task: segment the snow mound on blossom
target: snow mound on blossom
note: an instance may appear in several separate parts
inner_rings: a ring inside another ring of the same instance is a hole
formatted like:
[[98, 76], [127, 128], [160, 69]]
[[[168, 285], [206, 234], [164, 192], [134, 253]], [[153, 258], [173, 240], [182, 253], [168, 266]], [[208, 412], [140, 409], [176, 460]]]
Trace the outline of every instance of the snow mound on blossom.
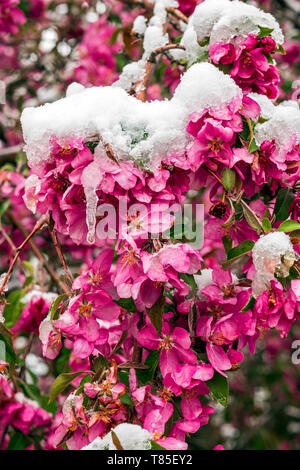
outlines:
[[[207, 286], [215, 284], [212, 278], [213, 270], [209, 268], [201, 270], [201, 274], [197, 275], [194, 275], [194, 278], [197, 285], [197, 293], [199, 300], [203, 301], [207, 300], [207, 298], [203, 293], [202, 295], [202, 290]], [[233, 284], [239, 281], [236, 275], [232, 274], [232, 280]]]
[[[112, 430], [117, 436], [124, 450], [151, 450], [151, 434], [146, 430], [137, 425], [126, 423], [122, 423]], [[82, 448], [81, 450], [117, 450], [113, 442], [111, 432], [103, 438], [98, 437], [92, 442], [88, 445]]]
[[140, 15], [136, 17], [133, 24], [133, 28], [132, 28], [134, 32], [140, 35], [143, 35], [147, 27], [146, 20], [146, 19], [144, 16]]
[[57, 298], [57, 294], [53, 292], [46, 292], [39, 290], [37, 286], [33, 286], [35, 287], [23, 297], [22, 301], [24, 304], [29, 303], [32, 299], [36, 299], [42, 298], [47, 302], [50, 304]]
[[272, 101], [264, 95], [259, 94], [255, 93], [249, 93], [248, 96], [259, 104], [260, 108], [260, 116], [264, 119], [270, 119], [272, 116], [276, 108]]
[[197, 285], [197, 294], [199, 299], [202, 300], [207, 300], [206, 296], [201, 293], [203, 289], [209, 285], [213, 284], [212, 278], [212, 274], [213, 270], [211, 269], [203, 269], [199, 275], [194, 275], [194, 278]]
[[42, 170], [46, 162], [50, 162], [51, 140], [54, 136], [61, 145], [68, 143], [71, 139], [82, 138], [87, 141], [94, 136], [101, 136], [104, 141], [109, 144], [120, 160], [134, 160], [151, 170], [160, 164], [163, 159], [173, 155], [182, 155], [191, 139], [185, 129], [191, 113], [206, 108], [215, 110], [233, 103], [237, 110], [240, 105], [242, 95], [240, 89], [229, 76], [220, 71], [212, 63], [194, 64], [183, 76], [172, 99], [144, 103], [129, 95], [121, 87], [95, 87], [83, 89], [74, 86], [71, 94], [55, 102], [35, 108], [26, 108], [23, 112], [21, 118], [24, 139], [26, 143], [25, 149], [31, 167], [37, 174]]
[[14, 397], [16, 401], [22, 404], [26, 404], [31, 406], [34, 408], [39, 408], [39, 405], [37, 401], [30, 399], [27, 397], [21, 392], [17, 392]]
[[242, 93], [240, 89], [228, 75], [218, 73], [216, 69], [212, 64], [203, 63], [201, 64], [195, 64], [182, 76], [180, 84], [176, 88], [173, 98], [171, 101], [184, 104], [189, 116], [194, 111], [201, 112], [204, 108], [213, 109], [221, 108], [237, 100], [236, 110], [238, 110], [240, 101], [242, 97]]
[[289, 236], [282, 232], [274, 232], [261, 236], [255, 244], [252, 253], [253, 261], [256, 271], [252, 285], [253, 295], [256, 297], [262, 293], [271, 280], [275, 278], [274, 274], [278, 274], [281, 277], [287, 277], [289, 274], [289, 268], [293, 265], [296, 256]]
[[271, 35], [277, 44], [283, 44], [284, 38], [280, 26], [272, 15], [261, 10], [256, 7], [237, 0], [232, 1], [228, 0], [207, 0], [197, 6], [194, 12], [189, 19], [188, 26], [184, 34], [181, 42], [186, 48], [186, 54], [191, 62], [201, 55], [201, 51], [207, 50], [208, 46], [207, 38], [210, 38], [209, 43], [212, 44], [220, 42], [229, 42], [235, 37], [239, 37], [241, 40], [249, 34], [259, 34], [260, 30], [259, 27], [272, 29]]
[[271, 141], [274, 139], [281, 154], [283, 155], [291, 149], [295, 145], [300, 144], [300, 109], [296, 102], [296, 106], [288, 102], [287, 103], [283, 103], [278, 106], [274, 106], [273, 112], [269, 120], [261, 124], [257, 124], [255, 128], [255, 136], [256, 140], [259, 145], [266, 140]]

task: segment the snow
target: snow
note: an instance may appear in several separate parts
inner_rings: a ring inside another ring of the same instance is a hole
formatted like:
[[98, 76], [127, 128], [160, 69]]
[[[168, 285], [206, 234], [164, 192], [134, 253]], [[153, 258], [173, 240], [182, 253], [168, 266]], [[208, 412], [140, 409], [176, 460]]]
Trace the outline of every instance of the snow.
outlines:
[[145, 59], [141, 59], [140, 61], [134, 62], [128, 64], [123, 68], [122, 73], [119, 78], [111, 87], [119, 87], [124, 89], [124, 90], [129, 92], [136, 83], [142, 80], [144, 74], [144, 70], [146, 63]]
[[[1, 287], [3, 283], [7, 274], [6, 272], [5, 272], [1, 274], [0, 277], [0, 285]], [[3, 290], [4, 290], [5, 293], [8, 289], [8, 283], [6, 283], [6, 284]]]
[[264, 119], [270, 119], [272, 116], [276, 108], [272, 101], [269, 99], [264, 95], [259, 94], [255, 93], [250, 93], [246, 96], [248, 96], [258, 103], [261, 109], [260, 116]]
[[[202, 269], [200, 275], [194, 275], [194, 278], [198, 288], [198, 296], [199, 300], [203, 301], [207, 300], [207, 298], [203, 293], [202, 295], [202, 290], [206, 287], [210, 285], [214, 285], [215, 284], [213, 280], [212, 281], [212, 276], [213, 270], [211, 269]], [[232, 283], [234, 284], [238, 282], [238, 280], [237, 276], [232, 273]]]
[[[151, 450], [151, 434], [146, 430], [137, 425], [133, 424], [126, 423], [122, 423], [114, 428], [113, 431], [119, 439], [120, 443], [124, 450]], [[88, 445], [82, 448], [81, 450], [117, 450], [113, 443], [111, 432], [103, 438], [98, 437], [92, 442]]]
[[207, 300], [206, 296], [205, 296], [201, 293], [204, 288], [209, 285], [213, 284], [212, 278], [212, 274], [213, 270], [211, 269], [202, 269], [200, 275], [194, 275], [194, 278], [198, 288], [198, 296], [200, 300]]
[[209, 43], [212, 44], [220, 42], [231, 42], [236, 36], [239, 40], [243, 40], [249, 33], [258, 34], [260, 30], [259, 26], [265, 28], [273, 29], [271, 36], [278, 44], [282, 44], [284, 40], [282, 32], [279, 25], [272, 15], [261, 10], [254, 6], [235, 0], [207, 0], [197, 6], [193, 14], [190, 16], [187, 28], [183, 36], [181, 43], [187, 47], [187, 58], [190, 63], [194, 61], [197, 56], [199, 57], [204, 50], [208, 50], [208, 44], [206, 44], [200, 47], [202, 42], [207, 42], [207, 38], [210, 39]]
[[228, 104], [235, 100], [240, 100], [242, 96], [242, 92], [234, 82], [232, 78], [218, 71], [212, 64], [203, 63], [201, 64], [195, 64], [182, 76], [181, 81], [175, 91], [173, 100], [184, 103], [190, 114], [195, 111], [200, 112], [205, 108], [212, 109], [219, 109], [224, 107]]
[[77, 93], [83, 92], [82, 91], [86, 88], [83, 85], [77, 82], [72, 82], [68, 87], [66, 92], [66, 96], [71, 96]]
[[[241, 101], [241, 91], [231, 78], [220, 71], [212, 64], [204, 63], [192, 65], [183, 76], [172, 99], [144, 103], [129, 95], [121, 87], [91, 87], [70, 95], [53, 103], [34, 108], [24, 108], [21, 119], [24, 139], [26, 143], [25, 150], [27, 154], [30, 166], [36, 174], [40, 174], [46, 163], [51, 162], [51, 149], [50, 140], [54, 135], [60, 145], [67, 143], [76, 138], [88, 139], [93, 136], [100, 135], [106, 143], [110, 144], [114, 152], [120, 160], [134, 160], [149, 170], [157, 167], [163, 159], [175, 154], [183, 155], [190, 138], [185, 129], [191, 113], [205, 108], [217, 109], [227, 105], [234, 100]], [[38, 183], [36, 176], [34, 181], [28, 180], [26, 188], [30, 188]]]
[[132, 28], [134, 32], [140, 35], [143, 35], [145, 31], [147, 26], [146, 23], [146, 19], [144, 16], [138, 15], [133, 24], [133, 28]]
[[283, 103], [273, 108], [275, 109], [269, 120], [261, 124], [257, 124], [255, 128], [255, 136], [256, 140], [259, 145], [266, 140], [270, 141], [274, 139], [279, 150], [279, 154], [284, 158], [285, 154], [296, 144], [300, 143], [300, 109], [296, 102], [296, 106], [290, 103]]
[[53, 292], [46, 292], [42, 291], [37, 287], [39, 286], [33, 286], [35, 287], [22, 298], [22, 302], [25, 304], [29, 303], [32, 299], [37, 300], [40, 298], [42, 298], [47, 302], [50, 304], [54, 302], [54, 301], [57, 297], [57, 294]]
[[25, 364], [28, 369], [37, 376], [44, 376], [48, 374], [49, 370], [49, 368], [45, 361], [42, 360], [42, 358], [32, 353], [28, 353], [25, 359]]
[[146, 57], [149, 58], [152, 52], [153, 51], [167, 44], [168, 44], [168, 34], [163, 34], [162, 29], [161, 27], [157, 26], [153, 25], [155, 26], [150, 26], [145, 30], [144, 37], [144, 48]]
[[289, 236], [282, 232], [273, 232], [266, 235], [261, 236], [255, 244], [252, 253], [253, 261], [256, 271], [252, 285], [253, 295], [256, 297], [261, 294], [272, 279], [275, 279], [275, 274], [277, 274], [281, 277], [287, 277], [289, 274], [289, 269], [294, 262], [296, 256], [291, 242]]
[[15, 400], [20, 403], [30, 405], [34, 408], [39, 408], [39, 405], [37, 401], [33, 400], [32, 400], [28, 398], [21, 392], [17, 392], [14, 396]]

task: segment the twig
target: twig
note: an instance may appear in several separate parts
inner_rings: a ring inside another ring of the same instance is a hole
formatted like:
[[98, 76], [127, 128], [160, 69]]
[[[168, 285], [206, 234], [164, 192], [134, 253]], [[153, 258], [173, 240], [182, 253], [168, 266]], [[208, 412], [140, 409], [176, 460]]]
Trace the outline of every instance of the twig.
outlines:
[[4, 291], [4, 289], [7, 283], [11, 273], [19, 257], [21, 252], [25, 246], [30, 240], [37, 231], [44, 225], [47, 220], [47, 216], [42, 216], [36, 224], [34, 228], [31, 232], [31, 233], [27, 235], [24, 241], [16, 248], [14, 257], [10, 264], [8, 271], [6, 274], [0, 287], [0, 296]]
[[31, 332], [23, 354], [22, 359], [24, 362], [23, 366], [21, 367], [20, 374], [19, 373], [20, 378], [22, 378], [24, 374], [25, 370], [25, 360], [30, 351], [34, 339], [35, 333], [33, 332]]
[[59, 257], [62, 263], [63, 267], [64, 270], [68, 280], [69, 280], [72, 286], [74, 279], [66, 263], [62, 250], [57, 237], [56, 231], [53, 227], [53, 230], [51, 230], [51, 234], [53, 242]]
[[[23, 225], [14, 215], [10, 210], [6, 210], [6, 214], [12, 222], [20, 231], [25, 237], [32, 251], [43, 264], [45, 268], [48, 272], [52, 279], [58, 284], [62, 291], [69, 295], [70, 293], [69, 288], [63, 283], [50, 264], [43, 255], [35, 243], [28, 234], [27, 230]], [[1, 293], [1, 288], [0, 291]]]
[[1, 149], [0, 150], [0, 159], [4, 159], [6, 157], [10, 157], [16, 155], [21, 149], [22, 151], [23, 146], [21, 145], [16, 145], [14, 146], [9, 147]]
[[118, 364], [118, 368], [121, 369], [129, 369], [131, 368], [145, 370], [150, 368], [149, 366], [138, 362], [128, 362], [124, 363]]
[[[10, 236], [7, 233], [4, 227], [2, 226], [1, 217], [0, 218], [0, 232], [2, 235], [4, 239], [9, 245], [13, 253], [15, 253], [17, 249], [17, 248], [14, 243]], [[19, 258], [17, 261], [17, 262], [19, 266], [23, 271], [24, 269], [20, 260]]]
[[125, 340], [127, 338], [128, 334], [128, 330], [124, 330], [119, 340], [112, 350], [110, 357], [118, 350]]
[[144, 102], [146, 101], [146, 89], [152, 69], [154, 62], [155, 64], [155, 59], [158, 55], [163, 53], [172, 49], [178, 49], [185, 50], [184, 46], [177, 44], [169, 44], [161, 47], [151, 52], [150, 56], [145, 65], [145, 71], [142, 79], [136, 83], [135, 87], [137, 91], [136, 96], [137, 99]]
[[176, 8], [172, 7], [168, 7], [167, 9], [166, 7], [166, 11], [186, 23], [188, 23], [188, 19], [181, 11]]
[[104, 146], [108, 157], [112, 160], [119, 165], [119, 163], [118, 159], [111, 146], [106, 142], [104, 140], [101, 135], [100, 137], [99, 135], [99, 139], [100, 141]]

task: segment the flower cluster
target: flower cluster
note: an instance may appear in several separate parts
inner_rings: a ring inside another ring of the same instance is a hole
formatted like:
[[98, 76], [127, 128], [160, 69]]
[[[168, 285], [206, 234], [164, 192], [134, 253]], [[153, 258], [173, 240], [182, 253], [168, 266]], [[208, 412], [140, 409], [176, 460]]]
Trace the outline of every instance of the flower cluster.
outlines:
[[[3, 442], [1, 449], [3, 450], [7, 447], [8, 441], [5, 435], [6, 426], [12, 426], [26, 435], [38, 428], [47, 429], [51, 422], [51, 414], [50, 414], [40, 407], [38, 403], [29, 399], [20, 391], [16, 392], [13, 388], [7, 377], [1, 373], [0, 376], [0, 416], [1, 420], [0, 431], [1, 442]], [[28, 448], [33, 448], [29, 440]], [[5, 364], [1, 364], [0, 366], [5, 369]]]
[[243, 41], [235, 44], [234, 37], [231, 43], [216, 43], [211, 45], [209, 51], [209, 55], [214, 64], [230, 65], [230, 75], [245, 93], [253, 92], [265, 95], [272, 100], [278, 96], [279, 73], [273, 63], [270, 54], [275, 52], [277, 46], [275, 40], [269, 36], [265, 36], [260, 39], [258, 35], [251, 34]]
[[1, 2], [0, 11], [0, 28], [1, 34], [16, 34], [19, 30], [19, 25], [23, 25], [26, 21], [26, 18], [23, 12], [18, 8], [19, 0], [5, 0]]

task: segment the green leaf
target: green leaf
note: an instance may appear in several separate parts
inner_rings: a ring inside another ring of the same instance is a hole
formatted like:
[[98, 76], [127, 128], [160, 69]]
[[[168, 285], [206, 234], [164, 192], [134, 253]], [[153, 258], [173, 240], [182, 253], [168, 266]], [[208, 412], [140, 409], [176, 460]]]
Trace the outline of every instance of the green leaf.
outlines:
[[272, 225], [269, 219], [267, 218], [263, 218], [262, 221], [262, 226], [265, 232], [267, 233], [271, 231], [272, 227]]
[[252, 296], [251, 296], [247, 303], [243, 308], [241, 311], [244, 312], [246, 312], [254, 307], [255, 303], [255, 298]]
[[249, 154], [254, 152], [258, 150], [259, 150], [260, 147], [257, 144], [254, 138], [251, 141], [250, 146], [249, 144], [248, 152]]
[[153, 379], [154, 374], [159, 362], [159, 351], [155, 350], [152, 350], [148, 355], [145, 361], [145, 365], [149, 365], [149, 369], [142, 370], [137, 368], [136, 373], [139, 386], [144, 386], [151, 383]]
[[222, 172], [222, 174], [221, 178], [224, 189], [228, 192], [230, 192], [233, 187], [235, 183], [235, 171], [227, 167], [225, 167]]
[[10, 364], [21, 364], [22, 362], [16, 355], [16, 354], [13, 347], [13, 345], [10, 337], [4, 336], [3, 336], [0, 331], [0, 341], [3, 341], [5, 345], [5, 361], [9, 363]]
[[192, 293], [196, 293], [198, 289], [196, 282], [193, 275], [191, 274], [183, 273], [179, 273], [179, 278], [181, 279], [191, 288], [192, 292]]
[[7, 450], [23, 450], [31, 445], [32, 441], [28, 436], [19, 431], [15, 431], [10, 440], [6, 449]]
[[103, 355], [99, 354], [94, 360], [92, 368], [95, 373], [94, 378], [93, 376], [93, 381], [95, 381], [99, 380], [100, 377], [104, 371], [104, 370], [109, 368], [109, 363], [108, 361]]
[[161, 333], [163, 317], [165, 298], [164, 297], [162, 293], [155, 303], [150, 309], [146, 308], [147, 314], [152, 324], [156, 329], [159, 335]]
[[94, 154], [95, 149], [99, 143], [100, 142], [87, 142], [86, 141], [85, 146], [89, 148], [90, 151]]
[[4, 200], [0, 205], [0, 217], [3, 216], [6, 211], [10, 206], [10, 200], [8, 199]]
[[123, 383], [127, 387], [129, 387], [129, 370], [123, 369], [118, 369], [118, 372], [119, 382]]
[[290, 188], [282, 188], [278, 191], [274, 208], [274, 212], [276, 215], [276, 221], [282, 221], [287, 219], [289, 215], [289, 208], [293, 201], [295, 196]]
[[269, 64], [273, 65], [274, 63], [274, 61], [272, 55], [269, 53], [265, 54], [265, 55], [267, 59]]
[[79, 395], [84, 389], [84, 384], [90, 382], [91, 382], [92, 378], [90, 375], [87, 375], [83, 377], [81, 381], [79, 386], [78, 387], [75, 392], [75, 395]]
[[286, 55], [286, 51], [282, 45], [280, 43], [277, 47], [277, 52], [282, 53], [280, 54]]
[[14, 326], [14, 325], [17, 321], [19, 318], [24, 307], [24, 303], [20, 300], [22, 299], [24, 295], [24, 291], [20, 290], [16, 290], [12, 292], [7, 296], [7, 300], [8, 304], [5, 305], [3, 313], [5, 320], [5, 325], [8, 329]]
[[122, 308], [129, 312], [133, 312], [133, 313], [137, 312], [137, 309], [133, 300], [131, 299], [133, 298], [127, 298], [129, 299], [123, 298], [125, 299], [120, 299], [114, 302], [116, 303]]
[[216, 372], [215, 371], [213, 378], [205, 383], [207, 385], [211, 392], [211, 397], [216, 400], [223, 406], [225, 407], [227, 405], [229, 390], [227, 378], [222, 375]]
[[116, 28], [114, 32], [112, 34], [110, 40], [110, 44], [113, 45], [116, 43], [118, 36], [122, 30], [122, 28]]
[[232, 241], [231, 237], [227, 236], [223, 236], [222, 239], [223, 245], [226, 253], [228, 256], [228, 252], [232, 249], [232, 245], [233, 241]]
[[260, 32], [258, 36], [260, 39], [267, 36], [271, 36], [269, 35], [273, 32], [274, 28], [270, 28], [259, 26], [258, 26], [260, 30]]
[[49, 404], [48, 400], [49, 400], [47, 396], [43, 395], [41, 395], [41, 391], [40, 390], [36, 385], [32, 384], [28, 384], [23, 381], [20, 380], [19, 383], [20, 386], [23, 390], [25, 395], [29, 398], [39, 403], [40, 407], [44, 409], [48, 412], [54, 414], [57, 412], [58, 408], [57, 404], [53, 403]]
[[286, 220], [278, 227], [278, 231], [285, 232], [291, 232], [300, 229], [300, 223], [296, 222], [298, 221], [290, 220]]
[[233, 262], [238, 259], [242, 256], [252, 251], [253, 248], [255, 243], [251, 240], [246, 240], [234, 248], [230, 249], [227, 255], [227, 261], [223, 263], [223, 269], [228, 269], [228, 268], [231, 264]]
[[243, 204], [242, 203], [242, 208], [244, 216], [250, 227], [254, 228], [256, 230], [259, 235], [261, 231], [261, 225], [260, 227], [259, 221], [253, 214], [249, 208]]
[[153, 440], [149, 441], [151, 442], [151, 450], [166, 450], [166, 449], [157, 443], [157, 442]]
[[68, 297], [67, 294], [61, 294], [55, 299], [51, 305], [50, 309], [49, 311], [51, 320], [57, 320], [60, 312], [58, 308], [61, 302], [62, 302]]
[[33, 277], [34, 273], [34, 269], [32, 263], [31, 263], [27, 261], [23, 261], [22, 264], [26, 269], [29, 275], [29, 276]]
[[120, 399], [121, 403], [125, 405], [133, 406], [134, 404], [130, 396], [126, 393], [122, 395], [121, 394]]
[[13, 336], [13, 332], [12, 334], [9, 329], [1, 322], [0, 323], [0, 332], [2, 335], [8, 337], [6, 338], [11, 338]]
[[118, 72], [121, 72], [123, 68], [126, 64], [126, 58], [121, 54], [114, 54], [116, 62]]
[[60, 351], [59, 354], [55, 360], [55, 376], [57, 376], [61, 374], [62, 373], [70, 372], [71, 370], [69, 364], [69, 362], [71, 350], [66, 348], [67, 347], [63, 346]]
[[85, 371], [78, 371], [80, 372], [70, 373], [63, 373], [58, 376], [55, 380], [52, 386], [52, 388], [50, 394], [49, 403], [53, 402], [59, 394], [63, 392], [66, 388], [76, 377], [85, 373], [87, 372]]

